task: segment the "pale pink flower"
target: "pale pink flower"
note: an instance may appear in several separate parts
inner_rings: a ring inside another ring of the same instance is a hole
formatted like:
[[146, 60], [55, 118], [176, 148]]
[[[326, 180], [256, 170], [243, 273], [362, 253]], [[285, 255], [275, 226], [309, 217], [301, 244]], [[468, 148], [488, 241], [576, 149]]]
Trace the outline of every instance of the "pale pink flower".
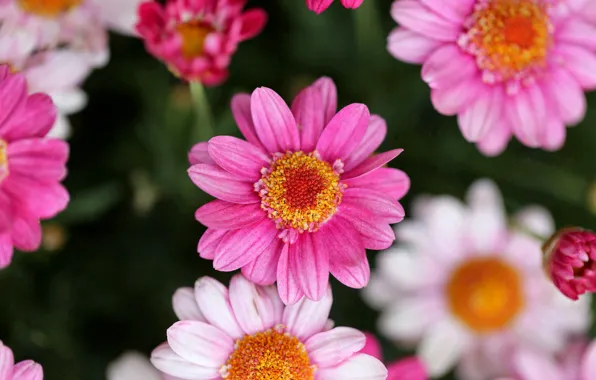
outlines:
[[117, 359], [110, 364], [107, 369], [106, 378], [108, 380], [177, 380], [177, 378], [163, 374], [154, 367], [146, 356], [136, 352], [131, 351], [124, 353]]
[[242, 11], [247, 0], [168, 0], [164, 6], [156, 1], [147, 1], [139, 7], [139, 20], [136, 26], [138, 32], [144, 40], [147, 50], [165, 63], [174, 74], [188, 81], [197, 81], [209, 86], [221, 84], [228, 77], [228, 68], [232, 56], [236, 51], [240, 42], [254, 37], [260, 33], [266, 23], [267, 15], [264, 10], [258, 8]]
[[15, 364], [12, 350], [0, 341], [0, 380], [43, 380], [43, 369], [40, 365], [30, 360], [25, 360]]
[[418, 343], [417, 355], [422, 359], [431, 377], [442, 375], [460, 361], [458, 371], [462, 380], [484, 380], [508, 373], [509, 353], [518, 348], [539, 348], [551, 353], [562, 349], [570, 335], [585, 332], [590, 320], [588, 296], [575, 303], [561, 295], [545, 276], [541, 266], [541, 241], [533, 235], [547, 236], [555, 230], [549, 212], [537, 206], [526, 208], [516, 215], [514, 227], [508, 224], [499, 190], [491, 181], [482, 180], [473, 184], [467, 195], [467, 205], [450, 196], [424, 197], [417, 200], [413, 212], [414, 217], [396, 227], [397, 247], [378, 254], [377, 271], [364, 291], [365, 300], [382, 310], [378, 329], [390, 339], [407, 344]]
[[153, 350], [151, 361], [157, 368], [165, 373], [185, 379], [242, 380], [254, 378], [316, 380], [383, 380], [387, 378], [387, 370], [380, 361], [368, 355], [357, 353], [365, 346], [365, 335], [357, 330], [346, 327], [332, 327], [328, 317], [332, 302], [331, 288], [327, 287], [324, 297], [317, 302], [305, 298], [292, 306], [284, 306], [274, 286], [259, 286], [250, 282], [241, 275], [236, 275], [231, 280], [229, 289], [214, 279], [207, 277], [199, 278], [194, 289], [184, 288], [178, 290], [173, 299], [174, 309], [180, 320], [167, 330], [167, 342]]
[[40, 247], [42, 234], [40, 219], [51, 218], [64, 209], [69, 201], [68, 192], [60, 183], [66, 174], [65, 164], [68, 157], [68, 145], [62, 141], [45, 137], [54, 123], [56, 116], [56, 109], [48, 95], [42, 94], [27, 95], [27, 82], [22, 74], [10, 74], [8, 66], [0, 66], [0, 268], [9, 266], [13, 255], [13, 246], [22, 251], [34, 251]]
[[368, 282], [370, 271], [365, 249], [386, 249], [396, 237], [389, 224], [400, 222], [404, 217], [404, 210], [398, 201], [409, 189], [409, 179], [403, 171], [382, 167], [401, 153], [401, 148], [373, 155], [384, 139], [387, 127], [383, 119], [370, 113], [364, 104], [350, 104], [336, 113], [337, 96], [334, 83], [329, 78], [322, 78], [301, 92], [294, 101], [291, 110], [277, 93], [267, 88], [258, 88], [251, 95], [239, 94], [232, 99], [232, 111], [238, 125], [248, 142], [231, 136], [214, 137], [207, 143], [198, 143], [190, 153], [190, 177], [197, 186], [218, 199], [199, 208], [194, 216], [208, 228], [199, 243], [198, 250], [202, 258], [214, 260], [214, 268], [223, 271], [231, 271], [241, 268], [244, 275], [256, 284], [267, 285], [277, 282], [282, 300], [287, 304], [293, 304], [305, 295], [310, 299], [319, 300], [325, 295], [330, 273], [348, 287], [363, 288]]
[[[429, 380], [423, 364], [417, 357], [407, 357], [387, 364], [388, 374], [387, 380]], [[380, 345], [375, 336], [369, 333], [365, 333], [366, 339], [365, 347], [359, 352], [370, 355], [382, 361], [382, 353]]]
[[596, 41], [592, 36], [596, 35], [596, 1], [586, 0], [396, 0], [390, 13], [400, 26], [388, 36], [388, 50], [397, 58], [406, 62], [423, 64], [421, 77], [431, 86], [431, 99], [435, 108], [444, 115], [457, 115], [461, 131], [466, 140], [475, 143], [485, 155], [496, 155], [502, 152], [513, 134], [525, 145], [550, 150], [559, 149], [565, 142], [566, 126], [575, 125], [583, 119], [586, 109], [584, 90], [596, 90]]
[[[333, 3], [333, 0], [306, 0], [306, 4], [310, 10], [318, 14], [322, 13], [325, 10]], [[362, 4], [364, 0], [340, 0], [341, 4], [346, 8], [351, 9], [356, 9]]]

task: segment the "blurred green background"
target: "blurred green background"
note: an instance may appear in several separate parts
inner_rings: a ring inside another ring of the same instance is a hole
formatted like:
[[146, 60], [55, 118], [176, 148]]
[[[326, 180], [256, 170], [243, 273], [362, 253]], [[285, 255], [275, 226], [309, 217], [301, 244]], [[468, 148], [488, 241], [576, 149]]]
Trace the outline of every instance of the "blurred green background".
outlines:
[[[84, 85], [91, 99], [87, 109], [71, 118], [75, 127], [66, 184], [73, 198], [68, 210], [46, 225], [44, 248], [36, 253], [16, 254], [13, 265], [0, 273], [0, 338], [13, 349], [18, 359], [31, 358], [43, 364], [47, 380], [104, 379], [106, 364], [130, 348], [147, 353], [165, 339], [165, 330], [176, 319], [171, 309], [171, 295], [178, 286], [191, 286], [198, 277], [209, 274], [227, 282], [229, 274], [214, 273], [210, 261], [200, 260], [195, 248], [204, 228], [194, 220], [194, 210], [209, 199], [187, 179], [187, 152], [198, 134], [188, 87], [171, 75], [164, 66], [148, 55], [139, 40], [112, 35], [112, 60], [106, 68], [96, 71]], [[567, 143], [561, 151], [554, 153], [532, 150], [512, 141], [506, 153], [496, 158], [484, 157], [460, 135], [455, 118], [440, 116], [431, 105], [427, 86], [420, 78], [420, 67], [397, 62], [385, 51], [385, 37], [395, 25], [389, 16], [390, 0], [368, 0], [356, 11], [346, 10], [337, 3], [319, 17], [307, 10], [303, 0], [251, 0], [248, 6], [262, 6], [271, 16], [263, 35], [242, 44], [231, 65], [231, 76], [224, 85], [207, 90], [216, 118], [216, 133], [238, 135], [228, 105], [233, 93], [248, 92], [261, 85], [273, 88], [290, 102], [297, 91], [323, 75], [332, 77], [338, 86], [340, 106], [359, 101], [386, 119], [390, 130], [382, 150], [401, 147], [406, 151], [391, 164], [409, 173], [413, 187], [404, 202], [407, 211], [412, 198], [421, 193], [447, 193], [461, 197], [472, 180], [485, 176], [494, 179], [502, 189], [510, 212], [528, 203], [542, 203], [552, 211], [559, 227], [572, 224], [596, 229], [596, 161], [593, 155], [596, 143], [596, 94], [588, 94], [590, 108], [582, 124], [569, 130]], [[357, 292], [334, 283], [335, 303], [331, 314], [338, 324], [373, 331], [377, 314], [365, 306]], [[386, 360], [405, 355], [384, 341]], [[368, 255], [374, 264], [375, 253]]]

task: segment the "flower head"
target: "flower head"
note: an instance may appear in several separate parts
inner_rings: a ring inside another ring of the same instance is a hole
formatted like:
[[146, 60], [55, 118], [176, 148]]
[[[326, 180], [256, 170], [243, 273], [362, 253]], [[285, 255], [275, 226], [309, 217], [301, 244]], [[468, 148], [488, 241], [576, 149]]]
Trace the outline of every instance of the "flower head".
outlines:
[[25, 360], [15, 364], [12, 350], [0, 341], [0, 379], [5, 380], [43, 380], [43, 369], [40, 365], [30, 360]]
[[259, 286], [250, 282], [241, 275], [236, 275], [231, 280], [229, 289], [214, 279], [207, 277], [200, 278], [195, 285], [195, 289], [181, 288], [175, 294], [173, 300], [174, 309], [180, 320], [167, 330], [168, 341], [154, 350], [151, 359], [152, 363], [164, 373], [183, 378], [201, 378], [219, 380], [273, 379], [280, 380], [349, 380], [354, 379], [381, 380], [387, 378], [387, 371], [380, 361], [368, 355], [358, 353], [366, 343], [364, 334], [352, 328], [342, 327], [331, 328], [332, 324], [328, 317], [332, 302], [331, 289], [327, 289], [324, 297], [318, 303], [304, 298], [295, 305], [284, 306], [273, 286]]
[[214, 260], [216, 270], [229, 271], [240, 269], [253, 282], [266, 286], [277, 281], [282, 299], [286, 304], [296, 303], [303, 295], [317, 301], [325, 295], [330, 272], [348, 287], [361, 288], [367, 284], [370, 272], [365, 249], [385, 249], [391, 245], [395, 236], [389, 225], [403, 220], [404, 212], [398, 201], [409, 189], [409, 178], [400, 170], [382, 167], [400, 153], [399, 149], [372, 156], [386, 135], [386, 123], [376, 115], [371, 116], [364, 104], [351, 104], [336, 113], [336, 93], [333, 81], [323, 78], [301, 92], [294, 101], [291, 111], [279, 95], [267, 88], [256, 89], [251, 96], [244, 94], [234, 96], [232, 110], [238, 126], [248, 141], [226, 136], [214, 137], [207, 143], [198, 143], [189, 154], [192, 167], [188, 171], [195, 184], [218, 199], [198, 209], [195, 217], [208, 228], [198, 244], [201, 257]]
[[502, 153], [513, 134], [525, 145], [550, 150], [559, 149], [564, 143], [566, 126], [577, 124], [583, 119], [587, 107], [583, 91], [596, 89], [596, 45], [593, 39], [586, 36], [596, 34], [595, 6], [592, 1], [523, 0], [396, 0], [392, 9], [392, 16], [401, 26], [392, 32], [388, 39], [388, 49], [398, 59], [413, 63], [422, 63], [422, 77], [431, 88], [431, 99], [438, 112], [447, 115], [457, 115], [461, 132], [468, 141], [476, 143], [481, 151], [489, 156]]
[[56, 110], [50, 98], [44, 94], [27, 95], [27, 82], [21, 74], [10, 74], [7, 66], [0, 66], [0, 143], [0, 211], [2, 215], [0, 225], [0, 268], [9, 266], [13, 255], [13, 246], [24, 251], [34, 251], [40, 246], [42, 234], [40, 219], [47, 219], [54, 216], [65, 208], [69, 200], [69, 194], [59, 182], [66, 176], [65, 164], [68, 157], [68, 146], [65, 142], [45, 137], [54, 123], [56, 116]]
[[423, 197], [416, 201], [412, 219], [396, 226], [398, 246], [378, 255], [377, 271], [364, 291], [365, 300], [382, 310], [379, 326], [380, 331], [392, 340], [411, 343], [419, 342], [417, 353], [431, 376], [440, 376], [459, 361], [459, 374], [462, 379], [488, 379], [508, 373], [510, 352], [518, 347], [531, 349], [538, 348], [553, 353], [563, 348], [570, 335], [583, 332], [589, 325], [589, 298], [574, 303], [559, 294], [544, 276], [541, 266], [541, 241], [533, 236], [552, 234], [553, 222], [548, 212], [537, 206], [526, 208], [516, 215], [516, 229], [508, 224], [499, 192], [495, 185], [486, 179], [475, 183], [468, 192], [467, 205], [449, 196]]
[[[333, 0], [306, 0], [307, 5], [310, 10], [318, 14], [319, 14], [326, 10], [333, 2]], [[362, 4], [364, 0], [340, 0], [341, 4], [346, 8], [350, 9], [354, 9], [358, 8]]]
[[267, 17], [266, 13], [260, 9], [254, 9], [244, 12], [245, 0], [202, 0], [198, 1], [178, 0], [168, 0], [164, 6], [155, 1], [147, 1], [139, 7], [139, 19], [136, 29], [144, 40], [148, 51], [159, 59], [165, 62], [173, 73], [188, 81], [196, 81], [208, 85], [216, 85], [222, 83], [228, 76], [228, 68], [232, 56], [238, 48], [238, 44], [259, 34], [264, 27]]
[[151, 363], [147, 357], [137, 352], [130, 351], [123, 354], [109, 365], [106, 372], [106, 380], [179, 380], [181, 379], [166, 375], [158, 371]]
[[[422, 362], [417, 357], [407, 357], [409, 358], [400, 359], [388, 364], [387, 368], [388, 370], [388, 375], [387, 380], [427, 380], [428, 378], [426, 371]], [[364, 348], [360, 352], [370, 355], [382, 361], [382, 354], [380, 345], [375, 336], [369, 333], [365, 333], [366, 337], [366, 343]]]

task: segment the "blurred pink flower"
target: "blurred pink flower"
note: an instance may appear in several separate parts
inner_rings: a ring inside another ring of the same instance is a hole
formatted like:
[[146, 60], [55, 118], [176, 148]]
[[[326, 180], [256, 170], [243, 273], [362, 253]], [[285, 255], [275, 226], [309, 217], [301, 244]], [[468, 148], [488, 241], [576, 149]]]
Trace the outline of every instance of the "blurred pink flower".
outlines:
[[191, 150], [189, 175], [197, 186], [218, 199], [199, 208], [196, 213], [196, 219], [208, 227], [197, 246], [201, 257], [214, 260], [214, 268], [223, 271], [231, 271], [241, 268], [244, 275], [256, 284], [267, 285], [277, 282], [281, 297], [285, 304], [293, 304], [305, 296], [317, 301], [325, 295], [330, 272], [346, 286], [362, 289], [368, 283], [370, 271], [365, 249], [385, 249], [391, 245], [395, 236], [389, 224], [400, 222], [404, 217], [404, 210], [398, 201], [409, 190], [409, 177], [400, 170], [382, 167], [401, 153], [400, 149], [373, 155], [384, 139], [387, 127], [383, 119], [375, 115], [371, 116], [364, 104], [351, 104], [336, 113], [337, 96], [334, 83], [329, 78], [322, 78], [298, 94], [290, 109], [278, 94], [267, 88], [258, 88], [251, 94], [238, 94], [232, 100], [232, 111], [238, 125], [248, 142], [231, 136], [214, 137], [207, 143], [199, 143]]
[[106, 377], [107, 380], [179, 380], [181, 379], [166, 375], [158, 371], [151, 363], [147, 357], [137, 352], [130, 351], [123, 354], [109, 365], [107, 370]]
[[49, 219], [65, 208], [69, 201], [69, 194], [60, 183], [66, 175], [66, 163], [68, 156], [68, 145], [62, 141], [45, 137], [54, 123], [56, 116], [56, 110], [50, 98], [44, 94], [27, 95], [27, 83], [22, 74], [10, 74], [8, 66], [0, 66], [0, 268], [9, 266], [13, 255], [13, 246], [24, 251], [33, 251], [39, 248], [42, 234], [40, 219]]
[[586, 0], [396, 0], [390, 14], [401, 25], [388, 36], [388, 50], [398, 59], [412, 63], [422, 63], [422, 78], [431, 86], [431, 99], [436, 109], [444, 115], [457, 115], [461, 131], [466, 140], [475, 143], [485, 155], [496, 155], [502, 152], [513, 134], [525, 145], [555, 151], [564, 145], [566, 126], [578, 124], [583, 118], [586, 110], [586, 102], [583, 91], [596, 89], [596, 40], [590, 36], [596, 35], [596, 1]]
[[15, 364], [12, 350], [0, 341], [0, 380], [43, 380], [43, 369], [40, 365], [30, 360], [26, 360]]
[[544, 267], [547, 273], [557, 288], [566, 296], [574, 300], [578, 300], [579, 296], [587, 292], [596, 292], [596, 233], [576, 227], [562, 229], [550, 238], [543, 248], [544, 258]]
[[589, 297], [573, 302], [561, 295], [546, 278], [541, 267], [541, 241], [528, 233], [547, 236], [555, 229], [550, 214], [536, 205], [525, 209], [515, 216], [516, 229], [508, 224], [499, 190], [490, 180], [482, 180], [473, 184], [467, 195], [467, 205], [450, 196], [422, 197], [415, 201], [413, 216], [396, 227], [397, 247], [378, 254], [377, 269], [363, 295], [370, 304], [382, 310], [378, 329], [391, 340], [406, 343], [418, 343], [417, 355], [424, 363], [430, 375], [435, 377], [443, 374], [459, 362], [459, 377], [464, 380], [484, 380], [507, 374], [510, 354], [516, 348], [538, 348], [552, 353], [562, 349], [570, 335], [585, 332], [590, 322]]
[[[310, 10], [319, 14], [326, 10], [333, 2], [333, 0], [306, 0], [307, 5]], [[340, 0], [341, 4], [346, 8], [351, 9], [356, 9], [362, 4], [364, 0]]]
[[[423, 364], [417, 357], [410, 357], [398, 360], [391, 363], [387, 366], [388, 372], [387, 380], [427, 380], [428, 378]], [[369, 333], [365, 333], [366, 339], [366, 346], [359, 352], [370, 355], [382, 361], [382, 351], [379, 343], [375, 336]]]
[[328, 317], [332, 302], [331, 288], [327, 287], [324, 297], [318, 303], [305, 298], [293, 306], [284, 306], [274, 286], [263, 287], [253, 284], [241, 275], [236, 275], [231, 280], [229, 289], [214, 279], [207, 277], [200, 278], [195, 285], [195, 289], [185, 288], [179, 289], [174, 296], [173, 302], [174, 310], [181, 321], [174, 324], [167, 331], [168, 341], [155, 349], [150, 360], [159, 369], [165, 373], [187, 379], [242, 380], [257, 378], [315, 380], [383, 380], [387, 378], [387, 369], [380, 361], [368, 355], [357, 353], [365, 345], [365, 335], [357, 330], [346, 327], [330, 328]]
[[139, 20], [136, 26], [138, 32], [144, 40], [147, 50], [165, 63], [174, 74], [188, 81], [197, 81], [209, 86], [221, 84], [228, 77], [228, 68], [232, 56], [236, 51], [240, 42], [254, 37], [261, 32], [266, 22], [267, 14], [260, 8], [243, 11], [247, 0], [168, 0], [164, 6], [155, 1], [147, 1], [139, 7]]

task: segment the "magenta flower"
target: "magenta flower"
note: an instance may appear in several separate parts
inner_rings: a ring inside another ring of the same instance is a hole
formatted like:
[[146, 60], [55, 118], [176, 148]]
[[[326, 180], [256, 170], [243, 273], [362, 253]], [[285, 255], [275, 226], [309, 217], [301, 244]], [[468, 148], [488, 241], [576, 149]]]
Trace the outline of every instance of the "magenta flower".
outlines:
[[290, 110], [280, 96], [268, 88], [257, 88], [251, 95], [239, 94], [232, 99], [232, 110], [238, 126], [248, 141], [228, 136], [213, 137], [208, 143], [198, 143], [190, 153], [190, 177], [197, 186], [218, 199], [196, 210], [196, 218], [208, 228], [198, 244], [201, 257], [213, 260], [216, 270], [231, 271], [241, 268], [244, 275], [257, 284], [268, 285], [277, 281], [282, 300], [287, 304], [295, 304], [303, 295], [318, 301], [325, 293], [330, 273], [347, 286], [359, 289], [367, 284], [370, 274], [365, 248], [380, 250], [390, 246], [396, 237], [389, 224], [401, 221], [405, 212], [398, 201], [409, 189], [409, 179], [403, 171], [382, 167], [401, 153], [400, 149], [373, 155], [385, 137], [386, 127], [384, 120], [375, 115], [371, 116], [364, 104], [351, 104], [336, 113], [336, 92], [334, 83], [329, 78], [322, 78], [301, 92], [294, 101]]
[[246, 0], [168, 0], [164, 6], [156, 1], [147, 1], [139, 6], [139, 19], [136, 29], [144, 40], [148, 51], [166, 64], [174, 74], [188, 81], [195, 81], [211, 86], [220, 84], [227, 78], [230, 61], [240, 42], [254, 37], [260, 33], [266, 23], [267, 15], [263, 9], [253, 9], [243, 12]]
[[0, 256], [0, 269], [10, 265], [13, 254], [13, 246], [23, 251], [33, 251], [39, 249], [42, 234], [40, 219], [51, 218], [64, 209], [69, 201], [69, 194], [60, 182], [66, 175], [65, 163], [68, 157], [68, 145], [60, 140], [45, 138], [56, 120], [56, 110], [50, 98], [44, 94], [27, 95], [27, 82], [21, 74], [10, 75], [8, 66], [0, 66]]
[[596, 35], [596, 2], [583, 0], [566, 1], [544, 0], [398, 0], [393, 3], [392, 16], [401, 26], [392, 32], [388, 39], [388, 50], [398, 59], [413, 63], [422, 63], [422, 78], [431, 86], [431, 99], [435, 108], [444, 115], [457, 115], [461, 131], [466, 140], [475, 143], [485, 155], [496, 155], [502, 152], [513, 134], [526, 146], [557, 150], [564, 144], [566, 126], [578, 124], [583, 118], [586, 110], [586, 102], [583, 91], [596, 89], [596, 41], [592, 36]]
[[[333, 2], [333, 0], [306, 0], [307, 5], [310, 10], [318, 14], [319, 14], [326, 10]], [[341, 4], [346, 8], [351, 9], [356, 9], [362, 4], [364, 0], [340, 0]]]
[[543, 248], [544, 256], [544, 266], [547, 273], [550, 277], [557, 288], [566, 296], [574, 300], [578, 300], [579, 296], [587, 292], [596, 292], [596, 234], [590, 231], [575, 227], [562, 229], [550, 238]]
[[[417, 357], [409, 357], [403, 359], [397, 360], [387, 365], [388, 373], [387, 380], [428, 380], [428, 376], [422, 362]], [[369, 333], [365, 333], [366, 339], [366, 343], [360, 352], [374, 357], [382, 361], [382, 353], [380, 345], [375, 336]]]
[[30, 360], [26, 360], [15, 364], [12, 350], [0, 341], [0, 380], [43, 380], [43, 369], [40, 365]]

